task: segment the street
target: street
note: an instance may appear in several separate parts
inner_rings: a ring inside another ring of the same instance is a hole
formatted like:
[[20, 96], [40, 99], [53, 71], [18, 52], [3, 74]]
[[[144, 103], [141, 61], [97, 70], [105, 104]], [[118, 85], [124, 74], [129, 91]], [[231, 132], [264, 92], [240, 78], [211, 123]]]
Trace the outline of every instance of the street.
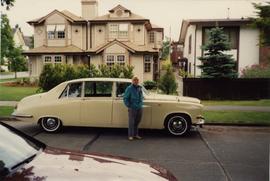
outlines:
[[141, 133], [143, 140], [127, 141], [127, 129], [121, 129], [93, 128], [69, 127], [65, 127], [62, 132], [55, 134], [49, 134], [42, 131], [37, 125], [25, 122], [9, 120], [5, 122], [51, 146], [88, 152], [98, 152], [113, 155], [124, 156], [148, 161], [159, 164], [168, 169], [181, 181], [221, 181], [225, 180], [246, 181], [267, 181], [269, 178], [268, 171], [269, 167], [269, 151], [270, 127], [247, 127], [215, 126], [206, 126], [198, 131], [192, 131], [189, 136], [181, 137], [173, 137], [160, 130], [142, 130]]

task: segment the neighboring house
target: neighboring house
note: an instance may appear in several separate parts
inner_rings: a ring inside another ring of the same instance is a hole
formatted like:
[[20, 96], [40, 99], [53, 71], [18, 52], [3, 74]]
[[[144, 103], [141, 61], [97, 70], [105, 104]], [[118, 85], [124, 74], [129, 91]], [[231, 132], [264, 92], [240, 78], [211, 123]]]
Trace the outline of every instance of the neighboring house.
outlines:
[[[20, 27], [17, 24], [13, 29], [12, 27], [13, 42], [14, 40], [15, 47], [21, 47], [24, 51], [29, 50], [29, 44], [26, 44], [25, 37], [22, 32]], [[4, 58], [5, 64], [3, 65], [1, 65], [1, 69], [5, 71], [9, 71], [8, 68], [8, 59], [6, 58]]]
[[102, 16], [98, 16], [98, 2], [95, 0], [81, 0], [82, 12], [82, 17], [77, 16], [66, 10], [62, 11], [54, 10], [46, 16], [27, 22], [34, 27], [34, 48], [25, 52], [28, 56], [30, 60], [31, 68], [30, 72], [32, 77], [38, 77], [40, 74], [44, 65], [49, 63], [58, 64], [84, 64], [89, 65], [89, 63], [93, 64], [97, 66], [104, 64], [111, 66], [116, 64], [125, 65], [130, 65], [134, 66], [134, 74], [138, 76], [143, 81], [156, 79], [159, 71], [159, 52], [162, 44], [163, 36], [163, 28], [158, 27], [150, 23], [149, 19], [142, 17], [119, 5], [110, 10], [108, 14]]
[[171, 44], [171, 48], [170, 57], [172, 64], [175, 67], [181, 67], [181, 62], [182, 64], [181, 60], [183, 59], [183, 46], [177, 41], [173, 41]]
[[27, 44], [26, 46], [25, 38], [21, 30], [17, 24], [15, 27], [15, 28], [12, 29], [13, 35], [13, 39], [16, 47], [22, 47], [23, 50], [29, 50], [29, 46]]
[[216, 26], [223, 27], [225, 34], [228, 35], [232, 50], [225, 52], [229, 54], [232, 54], [237, 63], [237, 70], [239, 74], [241, 74], [241, 70], [248, 66], [255, 64], [259, 64], [259, 30], [250, 27], [249, 24], [252, 22], [248, 19], [240, 19], [199, 19], [183, 20], [180, 35], [179, 42], [184, 45], [184, 51], [183, 56], [188, 59], [187, 69], [190, 74], [196, 76], [201, 76], [201, 70], [197, 67], [202, 63], [197, 57], [201, 57], [204, 53], [201, 48], [207, 41], [208, 37], [206, 31]]

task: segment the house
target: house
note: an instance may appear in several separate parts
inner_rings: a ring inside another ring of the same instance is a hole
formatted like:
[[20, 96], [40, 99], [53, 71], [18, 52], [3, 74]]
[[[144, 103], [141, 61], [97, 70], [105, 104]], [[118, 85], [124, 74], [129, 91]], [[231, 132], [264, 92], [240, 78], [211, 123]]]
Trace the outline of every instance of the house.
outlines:
[[231, 54], [237, 63], [237, 70], [239, 74], [241, 74], [241, 70], [248, 66], [255, 64], [259, 64], [259, 30], [251, 27], [248, 25], [252, 22], [248, 19], [240, 18], [242, 19], [197, 19], [183, 20], [179, 40], [179, 42], [184, 45], [184, 49], [183, 56], [188, 59], [187, 68], [188, 72], [192, 75], [197, 76], [201, 76], [201, 71], [198, 67], [202, 62], [197, 58], [203, 56], [204, 53], [201, 48], [207, 41], [207, 30], [217, 26], [222, 27], [224, 31], [228, 36], [230, 44], [232, 49], [225, 53]]
[[[26, 39], [30, 39], [22, 34], [24, 33], [22, 32], [20, 27], [18, 26], [20, 25], [16, 25], [13, 29], [12, 27], [12, 32], [13, 40], [16, 48], [21, 47], [24, 51], [29, 50], [29, 46], [31, 42], [28, 40], [26, 43]], [[1, 65], [0, 70], [5, 71], [9, 71], [8, 65], [9, 59], [8, 60], [5, 56], [4, 58], [4, 65]]]
[[25, 41], [25, 37], [22, 32], [20, 27], [17, 25], [16, 24], [15, 28], [12, 28], [13, 38], [14, 42], [16, 47], [20, 47], [24, 50], [29, 50], [29, 46], [27, 45]]
[[182, 67], [183, 59], [183, 46], [178, 42], [180, 41], [172, 41], [171, 44], [170, 59], [173, 66], [174, 67]]
[[55, 10], [45, 16], [28, 22], [34, 29], [34, 48], [24, 52], [29, 58], [31, 66], [30, 73], [30, 77], [38, 77], [40, 74], [44, 65], [49, 63], [58, 64], [70, 64], [74, 65], [79, 64], [92, 64], [96, 66], [103, 64], [110, 66], [117, 64], [122, 65], [129, 65], [134, 66], [134, 74], [138, 76], [141, 81], [157, 79], [159, 71], [159, 54], [163, 38], [163, 28], [157, 26], [151, 23], [150, 20], [134, 13], [130, 10], [120, 5], [116, 6], [103, 16], [98, 16], [98, 0], [81, 0], [82, 16], [80, 17], [66, 10], [62, 11]]

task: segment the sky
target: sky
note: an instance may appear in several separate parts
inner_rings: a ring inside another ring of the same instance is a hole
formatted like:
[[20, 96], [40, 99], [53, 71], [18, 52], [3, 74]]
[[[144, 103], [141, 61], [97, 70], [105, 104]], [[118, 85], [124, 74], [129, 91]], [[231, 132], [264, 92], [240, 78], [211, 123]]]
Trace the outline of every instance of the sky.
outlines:
[[[194, 19], [225, 18], [230, 17], [228, 18], [255, 17], [255, 10], [252, 5], [252, 3], [263, 3], [268, 0], [99, 0], [98, 14], [101, 15], [107, 14], [109, 10], [119, 4], [120, 4], [133, 12], [149, 19], [153, 23], [164, 28], [165, 36], [171, 37], [174, 41], [179, 39], [181, 23], [183, 19]], [[62, 10], [67, 10], [81, 17], [81, 0], [16, 0], [15, 5], [8, 11], [3, 7], [1, 5], [1, 12], [7, 14], [10, 20], [10, 23], [13, 28], [17, 23], [21, 28], [24, 34], [25, 35], [33, 35], [33, 28], [29, 25], [26, 22], [46, 15], [55, 9]]]

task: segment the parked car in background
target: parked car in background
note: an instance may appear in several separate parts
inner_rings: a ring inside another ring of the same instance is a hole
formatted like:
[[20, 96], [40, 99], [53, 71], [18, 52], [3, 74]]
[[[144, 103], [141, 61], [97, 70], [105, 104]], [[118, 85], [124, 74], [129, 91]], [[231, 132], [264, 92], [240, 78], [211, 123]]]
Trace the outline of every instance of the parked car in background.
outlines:
[[[123, 95], [127, 86], [131, 84], [131, 79], [107, 78], [86, 78], [84, 79], [78, 79], [64, 82], [54, 88], [48, 92], [34, 95], [24, 98], [18, 103], [16, 108], [12, 115], [18, 119], [30, 121], [39, 123], [44, 130], [48, 132], [54, 132], [59, 130], [63, 126], [80, 126], [103, 127], [111, 127], [124, 128], [128, 126], [128, 113], [127, 109], [123, 103]], [[203, 106], [199, 99], [188, 97], [183, 97], [168, 95], [163, 95], [150, 93], [143, 87], [144, 104], [143, 107], [143, 116], [140, 128], [161, 129], [166, 128], [170, 134], [177, 135], [183, 135], [189, 132], [192, 125], [202, 125], [204, 122], [202, 115]]]
[[0, 122], [0, 180], [9, 181], [23, 181], [36, 180], [40, 181], [61, 180], [89, 180], [93, 181], [116, 180], [120, 181], [133, 180], [148, 181], [152, 180], [159, 181], [176, 181], [176, 178], [167, 170], [159, 166], [145, 162], [127, 158], [98, 154], [89, 154], [81, 152], [76, 152], [68, 150], [54, 148], [46, 146], [45, 144], [25, 134], [6, 124]]

